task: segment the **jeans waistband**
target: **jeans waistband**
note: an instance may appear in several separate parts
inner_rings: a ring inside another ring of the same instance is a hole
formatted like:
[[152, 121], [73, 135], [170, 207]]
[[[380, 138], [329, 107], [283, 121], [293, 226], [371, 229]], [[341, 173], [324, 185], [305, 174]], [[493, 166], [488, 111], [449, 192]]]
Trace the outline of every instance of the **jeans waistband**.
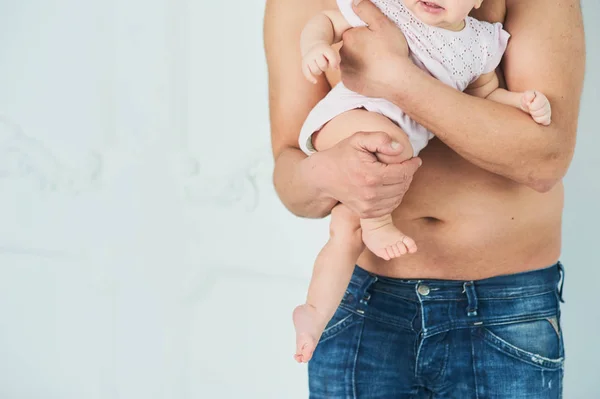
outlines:
[[498, 276], [479, 280], [453, 280], [419, 279], [410, 280], [393, 278], [376, 275], [356, 266], [350, 285], [361, 287], [374, 284], [379, 291], [385, 291], [400, 297], [412, 300], [432, 301], [437, 300], [462, 300], [471, 293], [476, 293], [477, 300], [504, 299], [534, 296], [557, 290], [559, 298], [562, 302], [562, 287], [564, 280], [564, 266], [559, 262], [553, 265], [542, 269], [514, 274]]

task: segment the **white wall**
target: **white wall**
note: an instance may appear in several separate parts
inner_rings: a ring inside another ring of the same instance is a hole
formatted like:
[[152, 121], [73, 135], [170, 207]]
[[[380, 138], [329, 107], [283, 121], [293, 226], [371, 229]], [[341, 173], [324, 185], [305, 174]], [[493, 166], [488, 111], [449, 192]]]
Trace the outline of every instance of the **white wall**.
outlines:
[[[300, 221], [285, 211], [272, 189], [268, 121], [266, 68], [262, 48], [263, 1], [232, 3], [183, 0], [78, 1], [74, 0], [24, 0], [0, 3], [0, 399], [48, 398], [73, 399], [300, 398], [307, 397], [305, 368], [292, 361], [294, 338], [290, 312], [304, 297], [312, 262], [327, 234], [326, 221]], [[593, 118], [599, 107], [600, 29], [595, 22], [600, 16], [600, 4], [594, 0], [584, 0], [588, 45], [588, 71], [576, 157], [567, 180], [564, 261], [567, 267], [564, 315], [568, 355], [567, 398], [600, 398], [595, 365], [600, 353], [595, 337], [600, 326], [596, 292], [599, 277], [596, 227], [600, 221], [597, 149], [600, 145]]]

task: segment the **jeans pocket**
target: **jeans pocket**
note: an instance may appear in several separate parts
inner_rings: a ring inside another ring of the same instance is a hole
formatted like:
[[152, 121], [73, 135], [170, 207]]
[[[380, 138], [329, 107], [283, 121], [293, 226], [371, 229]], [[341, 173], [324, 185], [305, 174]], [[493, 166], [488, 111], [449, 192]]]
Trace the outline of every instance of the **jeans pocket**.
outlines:
[[360, 317], [355, 313], [349, 310], [344, 307], [344, 303], [349, 295], [350, 295], [347, 291], [341, 305], [339, 306], [331, 319], [326, 326], [323, 332], [319, 341], [321, 343], [341, 333], [360, 321]]
[[534, 366], [547, 369], [558, 369], [563, 367], [564, 361], [564, 355], [562, 335], [557, 317], [553, 316], [538, 319], [511, 323], [480, 327], [480, 335], [487, 344], [497, 350], [509, 356]]

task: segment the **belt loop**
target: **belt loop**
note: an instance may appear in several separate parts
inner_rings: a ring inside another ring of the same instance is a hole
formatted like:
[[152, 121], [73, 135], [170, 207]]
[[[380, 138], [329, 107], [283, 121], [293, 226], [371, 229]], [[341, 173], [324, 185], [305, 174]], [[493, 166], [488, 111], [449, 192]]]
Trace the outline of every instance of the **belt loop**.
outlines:
[[478, 300], [473, 281], [468, 281], [463, 284], [463, 291], [466, 293], [468, 301], [467, 315], [470, 317], [477, 316], [478, 312]]
[[364, 314], [369, 301], [372, 296], [368, 290], [378, 279], [377, 275], [369, 274], [367, 278], [363, 282], [358, 293], [362, 293], [362, 298], [359, 298], [358, 305], [356, 311], [360, 314]]
[[565, 273], [564, 267], [560, 261], [557, 264], [559, 272], [560, 278], [560, 280], [558, 288], [558, 296], [561, 303], [565, 303], [564, 299], [563, 298], [563, 289], [564, 285]]

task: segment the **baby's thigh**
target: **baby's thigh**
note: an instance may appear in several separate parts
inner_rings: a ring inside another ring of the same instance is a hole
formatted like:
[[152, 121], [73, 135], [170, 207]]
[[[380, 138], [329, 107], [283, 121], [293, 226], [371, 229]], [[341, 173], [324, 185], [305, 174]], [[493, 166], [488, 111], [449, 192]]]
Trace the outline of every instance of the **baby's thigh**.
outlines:
[[384, 132], [391, 136], [393, 139], [403, 145], [406, 158], [412, 157], [412, 146], [409, 141], [408, 137], [400, 127], [385, 116], [376, 112], [371, 112], [364, 109], [355, 109], [343, 113], [330, 120], [321, 130], [313, 135], [312, 142], [317, 151], [324, 151], [334, 146], [341, 141], [348, 138], [357, 132]]

